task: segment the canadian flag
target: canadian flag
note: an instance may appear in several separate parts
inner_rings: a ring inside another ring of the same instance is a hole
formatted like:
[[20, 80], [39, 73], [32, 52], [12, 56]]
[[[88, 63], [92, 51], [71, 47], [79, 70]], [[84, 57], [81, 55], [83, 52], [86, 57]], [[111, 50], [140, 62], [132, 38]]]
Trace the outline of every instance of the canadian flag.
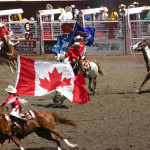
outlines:
[[74, 74], [71, 65], [67, 63], [57, 62], [40, 61], [36, 60], [29, 59], [21, 56], [18, 56], [18, 60], [16, 76], [15, 86], [17, 90], [17, 94], [22, 95], [38, 96], [42, 96], [50, 93], [56, 91], [58, 91], [72, 102], [75, 103], [80, 103], [82, 104], [87, 102], [90, 100], [88, 91], [84, 88], [84, 87], [86, 83], [84, 78], [82, 74], [81, 73], [76, 76]]

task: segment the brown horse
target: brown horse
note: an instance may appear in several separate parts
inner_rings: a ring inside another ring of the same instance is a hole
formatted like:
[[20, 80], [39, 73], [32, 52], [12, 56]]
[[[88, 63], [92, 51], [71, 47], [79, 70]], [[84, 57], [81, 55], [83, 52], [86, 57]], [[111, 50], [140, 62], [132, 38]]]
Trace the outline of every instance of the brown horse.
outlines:
[[[67, 125], [70, 125], [74, 127], [77, 127], [76, 123], [73, 121], [63, 117], [60, 115], [54, 112], [47, 112], [36, 110], [34, 110], [32, 111], [35, 117], [35, 118], [26, 122], [25, 127], [22, 124], [22, 127], [17, 129], [16, 134], [17, 135], [12, 134], [11, 123], [7, 119], [9, 115], [9, 113], [0, 113], [0, 146], [0, 150], [2, 149], [2, 146], [6, 139], [11, 139], [21, 150], [25, 150], [24, 149], [19, 139], [23, 139], [26, 136], [34, 132], [39, 136], [44, 138], [50, 141], [50, 140], [56, 143], [57, 145], [57, 150], [61, 150], [60, 139], [63, 139], [64, 141], [69, 147], [74, 148], [78, 148], [78, 145], [76, 144], [71, 144], [62, 133], [57, 130], [55, 124], [56, 122]], [[56, 135], [57, 136], [52, 135], [52, 133]], [[0, 107], [0, 112], [1, 112], [2, 107], [1, 109]]]
[[141, 41], [131, 47], [131, 50], [134, 51], [141, 51], [143, 54], [146, 65], [147, 70], [147, 74], [144, 80], [139, 88], [136, 92], [141, 92], [141, 90], [144, 85], [150, 78], [150, 47], [146, 40], [147, 39], [145, 39]]
[[2, 39], [3, 43], [1, 49], [1, 61], [5, 61], [7, 65], [8, 65], [12, 72], [14, 72], [15, 69], [16, 71], [16, 67], [15, 62], [17, 62], [18, 53], [12, 45], [11, 43], [10, 45], [10, 41], [9, 38], [7, 34], [3, 34], [3, 41]]

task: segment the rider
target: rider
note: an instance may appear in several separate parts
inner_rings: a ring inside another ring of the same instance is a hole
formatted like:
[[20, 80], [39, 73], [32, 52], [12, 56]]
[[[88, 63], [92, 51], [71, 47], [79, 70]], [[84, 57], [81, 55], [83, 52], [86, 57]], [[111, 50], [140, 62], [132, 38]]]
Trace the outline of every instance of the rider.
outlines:
[[[3, 35], [6, 34], [9, 36], [10, 39], [10, 33], [4, 26], [0, 21], [0, 51], [1, 49], [1, 47], [3, 43], [2, 39], [3, 41]], [[12, 46], [16, 45], [19, 41], [18, 41], [15, 43], [13, 43], [13, 42], [9, 40], [9, 44], [13, 45]], [[1, 53], [2, 53], [3, 52], [1, 52]]]
[[83, 37], [79, 36], [81, 35], [76, 35], [78, 36], [74, 37], [74, 41], [76, 42], [80, 42], [80, 45], [82, 48], [83, 49], [81, 55], [81, 57], [84, 61], [86, 59], [86, 55], [85, 57], [86, 53], [86, 49], [84, 44], [83, 43]]
[[69, 50], [65, 57], [65, 58], [69, 57], [69, 60], [73, 68], [74, 62], [79, 61], [81, 68], [81, 72], [85, 77], [86, 74], [83, 63], [83, 60], [81, 58], [82, 55], [81, 54], [83, 50], [84, 47], [81, 45], [80, 46], [80, 42], [74, 42], [74, 45], [73, 43], [72, 48], [69, 48]]
[[9, 94], [8, 98], [1, 104], [1, 108], [2, 107], [7, 104], [11, 104], [12, 107], [10, 115], [11, 119], [13, 123], [12, 127], [13, 133], [14, 135], [15, 133], [17, 128], [20, 128], [19, 122], [20, 123], [19, 119], [26, 120], [24, 117], [23, 119], [24, 115], [20, 113], [22, 111], [22, 107], [20, 103], [20, 102], [24, 104], [24, 103], [28, 102], [26, 100], [19, 97], [16, 93], [17, 92], [16, 87], [15, 89], [12, 85], [8, 85], [8, 88], [5, 89]]

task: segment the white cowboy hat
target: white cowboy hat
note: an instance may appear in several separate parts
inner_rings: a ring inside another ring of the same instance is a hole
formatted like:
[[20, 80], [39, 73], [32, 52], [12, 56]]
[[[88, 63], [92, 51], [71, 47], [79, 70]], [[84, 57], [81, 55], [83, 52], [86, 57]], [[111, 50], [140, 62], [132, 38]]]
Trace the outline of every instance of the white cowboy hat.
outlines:
[[150, 10], [150, 8], [147, 7], [149, 6], [144, 6], [144, 9], [142, 11], [146, 10]]
[[72, 11], [72, 7], [68, 6], [66, 6], [65, 9], [66, 12], [67, 8], [69, 8], [71, 13]]
[[16, 93], [17, 91], [12, 85], [8, 85], [8, 88], [4, 89], [8, 92], [11, 93]]
[[122, 7], [126, 8], [126, 5], [122, 4], [118, 7], [120, 8]]
[[53, 6], [51, 4], [47, 4], [46, 7], [47, 10], [49, 6], [51, 10], [52, 8], [53, 10]]
[[135, 5], [139, 5], [139, 2], [134, 1], [132, 4]]
[[71, 8], [75, 8], [76, 6], [75, 5], [71, 5]]
[[81, 39], [83, 40], [83, 36], [82, 38], [80, 35], [76, 35], [78, 36], [74, 37], [74, 40]]
[[74, 42], [74, 45], [73, 43], [72, 47], [77, 46], [81, 46], [80, 43], [81, 42]]
[[3, 25], [0, 21], [0, 27], [3, 27]]
[[128, 8], [135, 8], [135, 6], [133, 5], [129, 5]]

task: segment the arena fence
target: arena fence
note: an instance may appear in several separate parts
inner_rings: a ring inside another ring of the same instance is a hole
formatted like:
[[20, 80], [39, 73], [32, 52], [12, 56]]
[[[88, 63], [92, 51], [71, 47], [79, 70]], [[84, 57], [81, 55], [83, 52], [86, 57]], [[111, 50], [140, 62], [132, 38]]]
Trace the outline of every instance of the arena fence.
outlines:
[[[126, 15], [123, 15], [121, 21], [97, 21], [96, 16], [100, 9], [96, 8], [91, 10], [82, 10], [79, 16], [79, 23], [84, 27], [95, 27], [95, 34], [94, 43], [91, 47], [86, 46], [87, 54], [110, 55], [120, 55], [133, 54], [130, 50], [131, 46], [145, 38], [150, 42], [150, 20], [140, 20], [139, 15], [139, 9], [132, 12], [138, 12], [135, 14], [131, 13]], [[10, 18], [13, 13], [16, 13], [16, 11], [11, 12], [6, 15], [3, 11], [0, 11], [0, 20], [11, 33], [11, 40], [15, 42], [18, 40], [20, 40], [19, 44], [16, 45], [16, 49], [18, 50], [20, 54], [31, 55], [52, 54], [51, 50], [53, 46], [56, 42], [59, 35], [67, 35], [73, 31], [75, 20], [73, 20], [70, 22], [59, 22], [57, 19], [61, 12], [60, 9], [55, 9], [53, 10], [42, 10], [38, 12], [37, 16], [36, 21], [28, 21], [30, 20], [22, 21], [11, 21]], [[84, 15], [89, 13], [92, 19], [89, 21], [84, 20]], [[131, 19], [133, 14], [135, 19]], [[18, 9], [18, 12], [23, 10]]]

